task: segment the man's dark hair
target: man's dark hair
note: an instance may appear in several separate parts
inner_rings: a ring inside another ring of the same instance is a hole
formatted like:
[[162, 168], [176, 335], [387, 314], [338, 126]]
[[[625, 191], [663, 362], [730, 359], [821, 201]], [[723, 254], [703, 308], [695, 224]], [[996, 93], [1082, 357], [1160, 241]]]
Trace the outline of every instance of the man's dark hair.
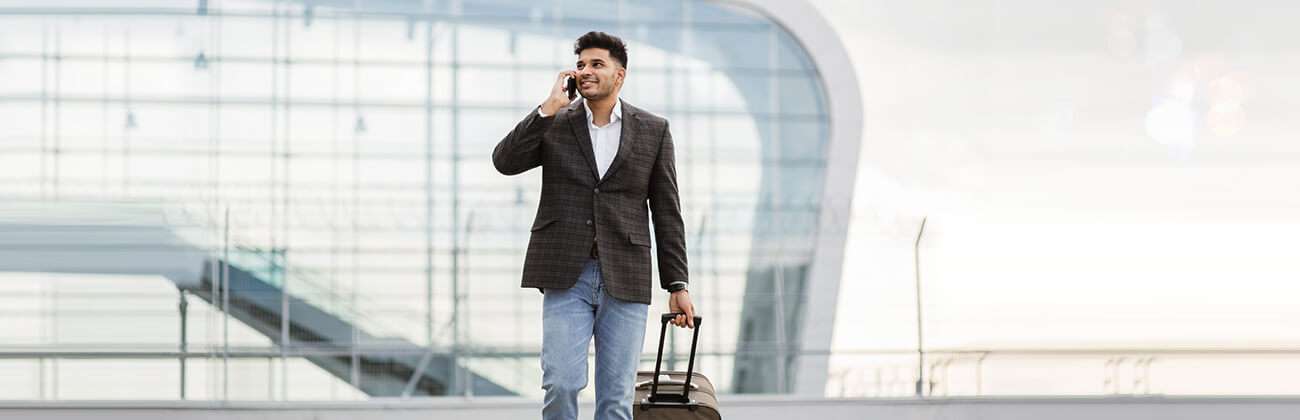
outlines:
[[626, 46], [620, 38], [603, 32], [596, 31], [592, 31], [583, 35], [576, 40], [574, 48], [574, 55], [580, 54], [583, 50], [591, 48], [599, 48], [607, 50], [612, 58], [618, 61], [621, 67], [627, 68], [627, 59], [628, 61]]

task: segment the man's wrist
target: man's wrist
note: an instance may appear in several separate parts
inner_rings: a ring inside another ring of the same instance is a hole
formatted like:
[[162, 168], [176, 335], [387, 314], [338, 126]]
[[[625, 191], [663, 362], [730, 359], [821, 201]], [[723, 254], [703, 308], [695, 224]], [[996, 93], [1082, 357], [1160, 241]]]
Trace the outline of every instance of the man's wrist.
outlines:
[[555, 115], [563, 108], [572, 102], [561, 100], [548, 99], [548, 100], [539, 105], [537, 111], [542, 118], [547, 118]]
[[674, 293], [679, 291], [683, 291], [687, 290], [688, 283], [683, 281], [678, 281], [669, 284], [666, 290], [670, 293]]

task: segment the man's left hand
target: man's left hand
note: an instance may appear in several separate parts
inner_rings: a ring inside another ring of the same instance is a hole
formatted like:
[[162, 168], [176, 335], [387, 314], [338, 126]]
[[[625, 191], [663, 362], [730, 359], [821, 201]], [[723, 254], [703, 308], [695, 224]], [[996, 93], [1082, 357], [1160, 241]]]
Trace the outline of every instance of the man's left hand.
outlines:
[[669, 301], [669, 312], [674, 313], [683, 313], [686, 315], [679, 315], [671, 321], [675, 326], [682, 327], [694, 328], [694, 323], [693, 319], [695, 310], [691, 301], [689, 293], [686, 289], [671, 293]]

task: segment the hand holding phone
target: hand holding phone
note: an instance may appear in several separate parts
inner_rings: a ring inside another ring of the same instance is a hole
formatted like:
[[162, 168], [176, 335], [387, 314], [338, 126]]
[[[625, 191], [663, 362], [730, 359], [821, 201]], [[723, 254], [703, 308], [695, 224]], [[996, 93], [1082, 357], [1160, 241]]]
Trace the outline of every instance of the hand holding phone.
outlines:
[[574, 100], [577, 94], [577, 88], [576, 71], [572, 70], [566, 70], [558, 73], [554, 84], [548, 97], [541, 106], [542, 113], [548, 115], [553, 115], [560, 109], [566, 106]]

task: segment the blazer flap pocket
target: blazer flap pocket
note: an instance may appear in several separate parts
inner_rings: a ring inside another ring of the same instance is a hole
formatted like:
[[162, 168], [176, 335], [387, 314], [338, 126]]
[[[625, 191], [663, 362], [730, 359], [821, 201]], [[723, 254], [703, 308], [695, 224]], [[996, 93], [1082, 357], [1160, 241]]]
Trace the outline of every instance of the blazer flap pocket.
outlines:
[[648, 236], [649, 235], [645, 235], [636, 233], [629, 233], [628, 238], [629, 242], [635, 245], [645, 246], [647, 247], [651, 246], [650, 240]]
[[557, 218], [538, 218], [535, 222], [529, 231], [537, 231], [542, 229], [552, 224], [558, 220]]

